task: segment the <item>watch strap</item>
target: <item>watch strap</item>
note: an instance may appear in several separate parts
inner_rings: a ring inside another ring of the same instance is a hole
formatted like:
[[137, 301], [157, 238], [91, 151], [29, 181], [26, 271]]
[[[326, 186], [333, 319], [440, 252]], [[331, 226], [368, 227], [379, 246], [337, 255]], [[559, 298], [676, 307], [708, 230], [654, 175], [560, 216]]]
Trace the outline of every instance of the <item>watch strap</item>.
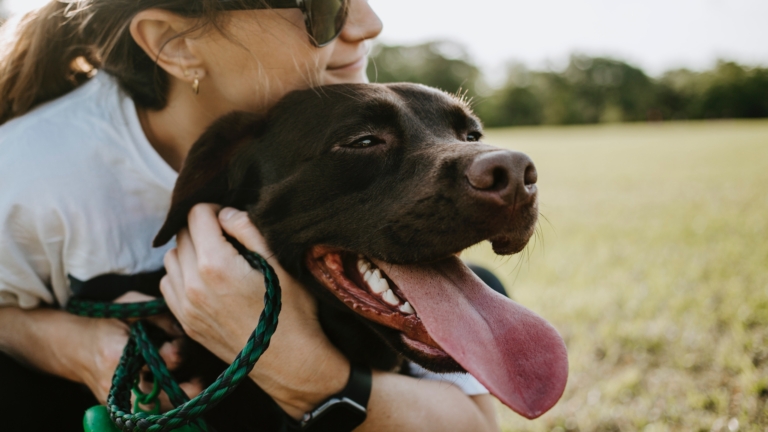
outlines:
[[372, 388], [372, 370], [368, 367], [353, 363], [351, 366], [349, 379], [345, 387], [336, 397], [341, 398], [345, 397], [355, 402], [361, 406], [367, 408]]
[[350, 374], [346, 385], [343, 390], [327, 399], [312, 411], [305, 414], [302, 420], [297, 421], [286, 415], [282, 431], [326, 432], [327, 431], [350, 432], [365, 421], [368, 404], [372, 388], [372, 372], [369, 367], [353, 363], [350, 366]]

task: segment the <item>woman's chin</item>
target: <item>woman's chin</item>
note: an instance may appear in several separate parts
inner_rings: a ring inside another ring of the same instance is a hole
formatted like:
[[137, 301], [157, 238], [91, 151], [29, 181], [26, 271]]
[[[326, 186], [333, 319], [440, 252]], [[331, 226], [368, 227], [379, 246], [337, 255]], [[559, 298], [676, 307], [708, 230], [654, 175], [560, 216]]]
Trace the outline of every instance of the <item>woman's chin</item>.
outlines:
[[349, 68], [326, 70], [323, 74], [323, 84], [326, 85], [351, 83], [368, 83], [369, 81], [366, 72], [366, 66], [358, 66]]

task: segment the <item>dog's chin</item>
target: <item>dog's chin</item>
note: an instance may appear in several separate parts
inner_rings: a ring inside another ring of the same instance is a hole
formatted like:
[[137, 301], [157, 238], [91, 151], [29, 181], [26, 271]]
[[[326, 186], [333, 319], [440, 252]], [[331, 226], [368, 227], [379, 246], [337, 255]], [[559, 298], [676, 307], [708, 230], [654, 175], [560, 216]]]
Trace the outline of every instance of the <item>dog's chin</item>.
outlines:
[[513, 255], [522, 251], [528, 244], [535, 231], [538, 218], [538, 206], [536, 203], [518, 214], [518, 219], [511, 221], [510, 228], [502, 232], [495, 235], [487, 240], [491, 243], [494, 253], [500, 255]]
[[521, 237], [517, 235], [501, 235], [490, 239], [489, 241], [491, 244], [493, 251], [498, 255], [513, 255], [519, 253], [527, 246], [530, 236]]
[[441, 348], [428, 345], [418, 341], [411, 339], [406, 335], [401, 333], [397, 344], [389, 341], [391, 345], [398, 347], [400, 352], [410, 360], [433, 372], [440, 373], [466, 372], [464, 368], [461, 366], [449, 355]]

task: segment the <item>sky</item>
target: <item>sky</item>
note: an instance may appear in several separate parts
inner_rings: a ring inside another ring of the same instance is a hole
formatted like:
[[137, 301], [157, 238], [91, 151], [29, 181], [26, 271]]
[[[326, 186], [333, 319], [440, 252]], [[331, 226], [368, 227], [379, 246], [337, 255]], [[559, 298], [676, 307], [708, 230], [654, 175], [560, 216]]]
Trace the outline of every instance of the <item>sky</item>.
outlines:
[[[474, 61], [490, 74], [500, 70], [510, 61], [522, 62], [533, 68], [559, 68], [567, 61], [569, 54], [605, 55], [627, 61], [655, 75], [672, 68], [685, 67], [698, 70], [710, 68], [719, 59], [733, 60], [752, 65], [768, 65], [768, 0], [527, 0], [368, 0], [384, 22], [385, 29], [380, 39], [387, 43], [411, 44], [434, 40], [452, 40], [465, 45]], [[20, 12], [44, 4], [47, 0], [5, 0], [5, 7], [13, 12]]]

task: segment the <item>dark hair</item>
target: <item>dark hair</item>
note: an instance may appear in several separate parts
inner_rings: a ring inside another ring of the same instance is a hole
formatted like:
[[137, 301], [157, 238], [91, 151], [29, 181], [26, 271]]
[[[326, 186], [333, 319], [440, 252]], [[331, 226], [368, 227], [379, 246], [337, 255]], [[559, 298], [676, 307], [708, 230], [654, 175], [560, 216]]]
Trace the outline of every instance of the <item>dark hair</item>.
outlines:
[[129, 30], [131, 21], [137, 13], [150, 8], [161, 8], [199, 21], [188, 32], [196, 31], [211, 25], [218, 27], [221, 8], [219, 0], [52, 0], [46, 5], [24, 16], [15, 28], [5, 29], [7, 33], [0, 48], [0, 124], [26, 113], [38, 105], [59, 97], [73, 90], [89, 79], [96, 69], [112, 74], [140, 107], [151, 109], [160, 109], [166, 106], [169, 87], [169, 77], [134, 41]]

